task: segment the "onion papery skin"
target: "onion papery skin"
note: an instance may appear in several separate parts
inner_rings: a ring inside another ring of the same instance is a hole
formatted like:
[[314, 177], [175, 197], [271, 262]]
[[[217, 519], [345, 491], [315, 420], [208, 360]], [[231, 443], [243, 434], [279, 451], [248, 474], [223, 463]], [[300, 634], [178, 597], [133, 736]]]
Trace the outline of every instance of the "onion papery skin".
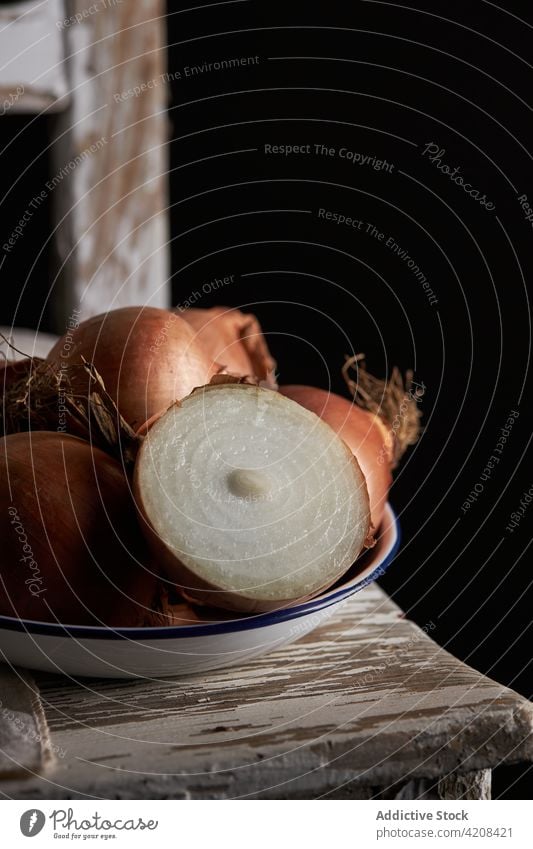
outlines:
[[[154, 422], [143, 442], [134, 469], [134, 492], [144, 532], [170, 584], [191, 602], [246, 613], [256, 613], [279, 609], [315, 596], [332, 585], [348, 570], [364, 546], [372, 545], [369, 502], [365, 480], [353, 453], [322, 420], [277, 393], [257, 386], [233, 383], [201, 387]], [[237, 486], [228, 494], [224, 488], [237, 472], [258, 498], [242, 496]], [[264, 475], [273, 477], [272, 504], [265, 507], [261, 485]], [[318, 456], [299, 453], [309, 438], [319, 448]], [[273, 435], [272, 423], [279, 427], [279, 433]], [[297, 481], [307, 473], [305, 484]]]
[[271, 355], [260, 324], [255, 315], [235, 309], [221, 306], [207, 309], [188, 308], [180, 314], [195, 331], [198, 339], [214, 362], [222, 365], [227, 373], [241, 377], [246, 376], [255, 377], [264, 387], [276, 389], [277, 385], [275, 376], [276, 362]]
[[0, 440], [0, 522], [3, 550], [0, 578], [0, 613], [7, 616], [77, 625], [137, 626], [145, 623], [158, 590], [158, 577], [143, 565], [146, 560], [146, 548], [139, 530], [128, 484], [119, 463], [102, 451], [71, 435], [44, 431], [15, 433]]
[[295, 401], [321, 418], [342, 438], [356, 457], [366, 480], [370, 500], [371, 518], [374, 529], [378, 529], [381, 524], [392, 480], [391, 466], [392, 462], [392, 439], [383, 421], [375, 414], [365, 410], [343, 397], [321, 389], [303, 385], [282, 385], [280, 389], [281, 394]]
[[[125, 307], [85, 320], [75, 330], [70, 330], [54, 345], [47, 358], [48, 362], [61, 366], [81, 365], [84, 360], [93, 364], [103, 380], [106, 389], [126, 421], [132, 428], [137, 429], [153, 416], [177, 400], [189, 394], [195, 386], [205, 385], [220, 368], [207, 353], [191, 327], [175, 312], [149, 307]], [[89, 377], [81, 372], [73, 392], [83, 397], [88, 396], [90, 389]]]

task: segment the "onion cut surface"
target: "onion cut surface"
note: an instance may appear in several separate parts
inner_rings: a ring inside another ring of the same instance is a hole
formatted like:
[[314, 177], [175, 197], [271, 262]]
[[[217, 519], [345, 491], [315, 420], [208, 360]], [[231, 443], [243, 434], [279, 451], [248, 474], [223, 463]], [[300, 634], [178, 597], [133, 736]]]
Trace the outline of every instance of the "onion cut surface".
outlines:
[[296, 403], [268, 389], [237, 383], [204, 386], [170, 409], [154, 423], [144, 441], [135, 466], [134, 491], [147, 537], [154, 547], [170, 580], [191, 600], [239, 611], [256, 612], [271, 610], [313, 596], [332, 585], [348, 569], [369, 540], [370, 518], [368, 493], [363, 473], [349, 449], [328, 425]]

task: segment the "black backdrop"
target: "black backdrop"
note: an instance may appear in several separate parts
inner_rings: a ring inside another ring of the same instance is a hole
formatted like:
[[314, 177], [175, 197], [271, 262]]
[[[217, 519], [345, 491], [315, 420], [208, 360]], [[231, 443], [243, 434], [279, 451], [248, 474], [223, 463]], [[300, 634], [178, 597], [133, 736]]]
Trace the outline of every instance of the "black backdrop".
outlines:
[[[189, 11], [170, 5], [168, 23], [171, 94], [170, 191], [174, 303], [194, 297], [199, 307], [223, 303], [253, 310], [262, 322], [279, 365], [280, 381], [308, 383], [345, 392], [339, 371], [346, 353], [365, 351], [369, 369], [384, 377], [395, 363], [425, 384], [423, 438], [405, 459], [390, 496], [404, 532], [402, 550], [381, 583], [420, 625], [434, 621], [433, 638], [470, 664], [531, 697], [533, 688], [530, 575], [531, 501], [533, 474], [529, 452], [531, 391], [524, 389], [530, 350], [530, 311], [526, 290], [533, 261], [533, 230], [519, 199], [527, 194], [533, 207], [533, 149], [531, 142], [533, 74], [533, 11], [528, 3], [428, 2], [279, 3], [239, 0]], [[4, 267], [2, 321], [9, 321], [32, 256], [20, 254]], [[33, 273], [32, 286], [19, 308], [18, 323], [34, 323], [40, 312], [45, 256]], [[300, 146], [300, 153], [265, 152], [265, 145]], [[41, 152], [40, 123], [24, 144]], [[355, 227], [325, 217], [322, 210], [358, 221]], [[3, 156], [3, 179], [11, 183], [13, 162]], [[41, 155], [24, 179], [31, 182], [35, 169], [47, 170]], [[46, 230], [45, 209], [30, 224]], [[216, 281], [232, 275], [233, 283], [219, 286]], [[13, 117], [8, 134], [19, 129]]]
[[[403, 529], [403, 548], [382, 584], [420, 624], [435, 621], [434, 637], [462, 659], [530, 696], [533, 690], [529, 540], [533, 508], [514, 528], [506, 529], [533, 481], [529, 445], [531, 396], [524, 389], [530, 349], [530, 314], [526, 288], [533, 259], [533, 231], [518, 198], [526, 193], [533, 205], [533, 150], [530, 146], [533, 12], [523, 22], [518, 4], [506, 4], [506, 11], [484, 2], [411, 4], [412, 8], [379, 2], [296, 4], [241, 2], [169, 16], [169, 72], [173, 77], [171, 172], [173, 291], [176, 304], [200, 294], [199, 306], [225, 303], [255, 310], [267, 331], [283, 382], [308, 383], [344, 392], [340, 369], [346, 352], [365, 351], [369, 370], [385, 376], [393, 364], [414, 369], [416, 379], [425, 384], [423, 437], [397, 473], [391, 497]], [[324, 209], [362, 222], [355, 227], [322, 216]], [[211, 282], [234, 274], [234, 282], [216, 289]], [[300, 152], [274, 151], [268, 145], [300, 146]]]

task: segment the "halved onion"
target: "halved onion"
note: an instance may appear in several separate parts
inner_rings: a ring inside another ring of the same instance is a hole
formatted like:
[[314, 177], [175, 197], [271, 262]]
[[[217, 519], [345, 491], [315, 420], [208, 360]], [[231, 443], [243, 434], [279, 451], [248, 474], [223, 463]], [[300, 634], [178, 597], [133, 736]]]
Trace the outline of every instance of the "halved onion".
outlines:
[[145, 531], [169, 578], [191, 600], [239, 611], [256, 612], [275, 609], [318, 594], [345, 573], [365, 545], [371, 545], [369, 500], [364, 476], [350, 450], [328, 425], [298, 404], [270, 390], [246, 384], [228, 383], [202, 387], [161, 416], [147, 433], [135, 465], [134, 490]]

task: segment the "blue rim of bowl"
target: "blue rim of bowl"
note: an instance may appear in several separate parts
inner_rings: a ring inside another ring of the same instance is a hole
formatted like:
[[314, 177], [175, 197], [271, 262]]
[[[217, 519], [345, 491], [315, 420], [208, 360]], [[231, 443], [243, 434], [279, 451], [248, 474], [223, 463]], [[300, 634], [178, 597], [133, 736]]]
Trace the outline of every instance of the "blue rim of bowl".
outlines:
[[99, 626], [65, 625], [0, 616], [0, 630], [22, 631], [31, 634], [60, 637], [74, 637], [78, 639], [166, 639], [231, 633], [269, 626], [299, 618], [306, 615], [326, 609], [355, 593], [374, 581], [386, 571], [396, 556], [401, 542], [400, 526], [396, 515], [391, 507], [387, 505], [395, 535], [391, 548], [374, 570], [362, 580], [341, 588], [327, 596], [316, 598], [294, 607], [284, 608], [239, 619], [193, 625], [133, 627], [115, 628]]

